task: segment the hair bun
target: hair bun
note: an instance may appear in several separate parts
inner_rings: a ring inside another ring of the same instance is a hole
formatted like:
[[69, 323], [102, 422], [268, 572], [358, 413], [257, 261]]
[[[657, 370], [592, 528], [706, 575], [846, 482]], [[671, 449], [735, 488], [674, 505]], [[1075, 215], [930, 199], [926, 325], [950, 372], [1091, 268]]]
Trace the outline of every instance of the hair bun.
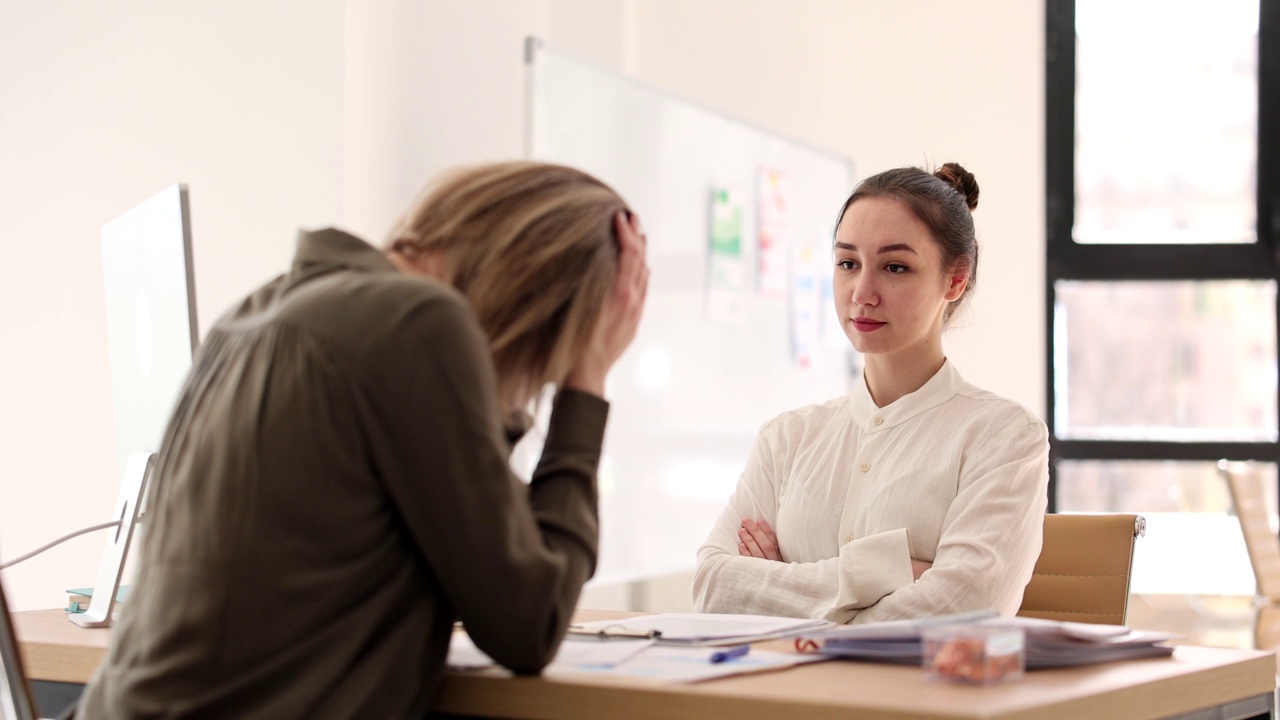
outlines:
[[974, 175], [963, 168], [960, 164], [948, 162], [941, 166], [938, 170], [934, 172], [934, 176], [944, 181], [962, 196], [971, 211], [977, 208], [980, 190]]

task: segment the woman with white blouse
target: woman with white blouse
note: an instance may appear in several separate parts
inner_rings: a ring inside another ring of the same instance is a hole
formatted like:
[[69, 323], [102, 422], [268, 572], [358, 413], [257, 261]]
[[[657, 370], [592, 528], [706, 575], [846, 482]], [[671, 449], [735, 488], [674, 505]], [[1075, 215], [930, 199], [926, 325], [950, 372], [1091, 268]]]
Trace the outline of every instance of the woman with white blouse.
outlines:
[[932, 174], [914, 167], [886, 171], [862, 181], [841, 209], [833, 249], [835, 305], [847, 337], [865, 359], [865, 370], [850, 395], [784, 413], [763, 425], [735, 493], [698, 554], [693, 596], [699, 611], [821, 618], [843, 623], [891, 620], [991, 608], [1015, 614], [1040, 549], [1048, 477], [1046, 425], [1023, 406], [967, 383], [943, 353], [942, 332], [950, 316], [975, 287], [978, 253], [971, 210], [977, 206], [979, 187], [972, 174], [950, 162]]

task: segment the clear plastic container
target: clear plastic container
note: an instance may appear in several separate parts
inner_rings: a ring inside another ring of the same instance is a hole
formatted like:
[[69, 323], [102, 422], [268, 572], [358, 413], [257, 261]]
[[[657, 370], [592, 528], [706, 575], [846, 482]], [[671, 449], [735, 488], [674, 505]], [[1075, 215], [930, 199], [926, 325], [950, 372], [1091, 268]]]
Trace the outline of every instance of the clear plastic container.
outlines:
[[960, 624], [925, 628], [922, 633], [924, 671], [927, 678], [982, 685], [1022, 678], [1025, 668], [1025, 637], [1022, 629], [1004, 627]]

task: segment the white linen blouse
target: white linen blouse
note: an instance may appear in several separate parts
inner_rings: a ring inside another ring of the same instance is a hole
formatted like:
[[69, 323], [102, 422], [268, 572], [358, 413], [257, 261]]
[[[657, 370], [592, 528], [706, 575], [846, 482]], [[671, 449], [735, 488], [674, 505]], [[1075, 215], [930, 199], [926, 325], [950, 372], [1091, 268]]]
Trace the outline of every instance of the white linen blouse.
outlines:
[[[1048, 477], [1048, 443], [1046, 425], [1023, 406], [967, 383], [948, 361], [922, 388], [882, 408], [876, 406], [863, 380], [845, 397], [783, 413], [763, 426], [733, 496], [699, 552], [693, 596], [698, 611], [822, 618], [842, 623], [914, 618], [992, 607], [1009, 616], [1016, 612], [1041, 546]], [[737, 531], [745, 518], [767, 521], [775, 531], [783, 562], [739, 556]], [[918, 581], [913, 581], [911, 558], [933, 563]]]

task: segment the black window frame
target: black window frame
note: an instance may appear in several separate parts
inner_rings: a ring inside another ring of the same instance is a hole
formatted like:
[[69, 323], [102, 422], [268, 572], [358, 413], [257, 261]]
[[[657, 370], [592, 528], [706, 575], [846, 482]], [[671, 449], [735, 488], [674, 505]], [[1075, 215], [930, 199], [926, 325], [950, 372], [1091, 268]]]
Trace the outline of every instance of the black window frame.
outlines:
[[[1172, 460], [1188, 461], [1249, 460], [1280, 464], [1280, 442], [1183, 442], [1076, 440], [1059, 438], [1055, 424], [1055, 283], [1061, 280], [1105, 281], [1240, 280], [1274, 280], [1280, 286], [1280, 2], [1261, 0], [1258, 42], [1257, 193], [1257, 242], [1252, 244], [1188, 245], [1111, 245], [1077, 244], [1073, 238], [1075, 203], [1075, 156], [1076, 0], [1046, 0], [1046, 297], [1046, 418], [1050, 439], [1049, 511], [1057, 510], [1057, 463], [1062, 460], [1147, 461]], [[1277, 353], [1280, 357], [1280, 292], [1276, 294]], [[1169, 149], [1170, 162], [1176, 162], [1176, 148]]]

